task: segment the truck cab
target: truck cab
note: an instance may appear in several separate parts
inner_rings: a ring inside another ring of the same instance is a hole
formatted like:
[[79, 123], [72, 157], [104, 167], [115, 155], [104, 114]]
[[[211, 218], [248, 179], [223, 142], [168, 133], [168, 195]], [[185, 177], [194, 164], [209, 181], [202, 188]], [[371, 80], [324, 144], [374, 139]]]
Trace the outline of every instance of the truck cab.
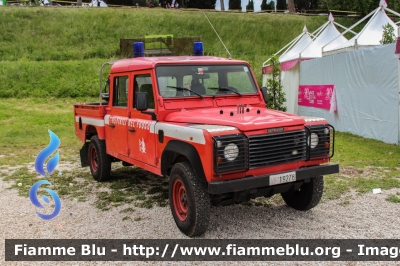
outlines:
[[338, 173], [339, 165], [328, 163], [334, 152], [334, 129], [325, 119], [299, 116], [267, 109], [265, 89], [258, 88], [251, 66], [245, 61], [200, 55], [190, 56], [137, 57], [113, 62], [108, 79], [109, 93], [100, 92], [104, 99], [97, 103], [75, 105], [75, 132], [82, 142], [81, 157], [82, 166], [89, 166], [93, 177], [100, 182], [110, 177], [111, 164], [116, 161], [142, 168], [160, 176], [169, 176], [169, 198], [171, 211], [178, 228], [185, 234], [192, 237], [205, 233], [208, 226], [211, 205], [223, 205], [241, 202], [261, 196], [269, 197], [280, 192], [286, 204], [298, 210], [307, 210], [316, 206], [321, 198], [323, 190], [323, 175]]

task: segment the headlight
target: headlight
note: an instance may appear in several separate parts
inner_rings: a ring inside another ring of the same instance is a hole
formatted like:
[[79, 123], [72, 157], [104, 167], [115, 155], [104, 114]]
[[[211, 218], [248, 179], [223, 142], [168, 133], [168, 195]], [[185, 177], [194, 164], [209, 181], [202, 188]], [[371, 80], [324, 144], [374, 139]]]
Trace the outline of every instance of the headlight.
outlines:
[[313, 149], [317, 147], [319, 140], [318, 135], [315, 133], [311, 133], [311, 135], [308, 140], [308, 146], [309, 144], [312, 149]]
[[214, 171], [218, 174], [227, 172], [238, 171], [245, 171], [248, 167], [248, 148], [247, 137], [243, 134], [229, 134], [231, 135], [215, 136], [213, 137], [214, 141], [214, 157], [213, 155]]
[[236, 159], [238, 157], [239, 153], [239, 149], [237, 145], [233, 143], [229, 143], [224, 149], [224, 156], [228, 161], [232, 161]]
[[308, 161], [310, 158], [325, 157], [332, 157], [334, 149], [334, 129], [332, 125], [327, 124], [318, 125], [308, 126], [306, 128], [308, 131], [307, 143], [308, 153]]

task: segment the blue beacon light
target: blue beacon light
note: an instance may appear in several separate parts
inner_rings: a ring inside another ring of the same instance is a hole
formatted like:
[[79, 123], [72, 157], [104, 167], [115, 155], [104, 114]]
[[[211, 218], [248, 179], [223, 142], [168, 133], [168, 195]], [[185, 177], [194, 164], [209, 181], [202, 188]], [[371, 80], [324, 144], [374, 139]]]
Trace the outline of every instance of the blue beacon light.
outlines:
[[193, 55], [198, 56], [202, 56], [204, 55], [204, 51], [203, 42], [194, 42], [193, 49]]
[[144, 46], [143, 42], [135, 42], [133, 45], [133, 56], [134, 58], [139, 57], [144, 57]]

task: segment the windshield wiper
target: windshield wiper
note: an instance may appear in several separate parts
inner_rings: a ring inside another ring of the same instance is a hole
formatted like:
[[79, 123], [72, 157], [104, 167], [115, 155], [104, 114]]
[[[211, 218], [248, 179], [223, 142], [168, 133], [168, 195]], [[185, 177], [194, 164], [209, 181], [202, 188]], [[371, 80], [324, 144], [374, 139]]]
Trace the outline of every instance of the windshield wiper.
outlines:
[[186, 88], [171, 86], [166, 86], [169, 88], [174, 88], [181, 91], [187, 91], [191, 92], [196, 95], [201, 97], [202, 100], [204, 97], [204, 96], [192, 90]]
[[234, 93], [240, 96], [242, 96], [242, 94], [233, 89], [231, 89], [227, 87], [217, 87], [215, 88], [207, 88], [209, 89], [216, 90], [225, 91], [229, 91]]

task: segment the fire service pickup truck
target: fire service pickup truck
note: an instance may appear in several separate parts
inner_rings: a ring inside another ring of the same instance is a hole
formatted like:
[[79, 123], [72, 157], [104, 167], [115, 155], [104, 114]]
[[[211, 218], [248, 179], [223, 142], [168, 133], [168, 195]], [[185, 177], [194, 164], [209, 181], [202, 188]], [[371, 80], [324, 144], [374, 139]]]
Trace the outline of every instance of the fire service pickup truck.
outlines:
[[339, 165], [328, 163], [334, 152], [334, 129], [325, 119], [300, 116], [268, 109], [266, 88], [258, 88], [253, 72], [248, 62], [203, 55], [202, 43], [195, 43], [194, 56], [177, 56], [143, 57], [143, 45], [135, 43], [135, 57], [108, 63], [111, 67], [104, 92], [101, 81], [103, 66], [100, 72], [100, 102], [74, 105], [75, 134], [84, 143], [80, 153], [82, 166], [88, 166], [95, 180], [104, 182], [110, 175], [112, 162], [121, 161], [125, 165], [134, 165], [160, 176], [169, 176], [169, 200], [172, 214], [178, 228], [186, 235], [192, 237], [201, 235], [207, 230], [211, 205], [223, 205], [242, 202], [254, 198], [263, 196], [268, 197], [280, 193], [287, 205], [298, 210], [308, 210], [319, 204], [323, 191], [323, 175], [339, 173]]

